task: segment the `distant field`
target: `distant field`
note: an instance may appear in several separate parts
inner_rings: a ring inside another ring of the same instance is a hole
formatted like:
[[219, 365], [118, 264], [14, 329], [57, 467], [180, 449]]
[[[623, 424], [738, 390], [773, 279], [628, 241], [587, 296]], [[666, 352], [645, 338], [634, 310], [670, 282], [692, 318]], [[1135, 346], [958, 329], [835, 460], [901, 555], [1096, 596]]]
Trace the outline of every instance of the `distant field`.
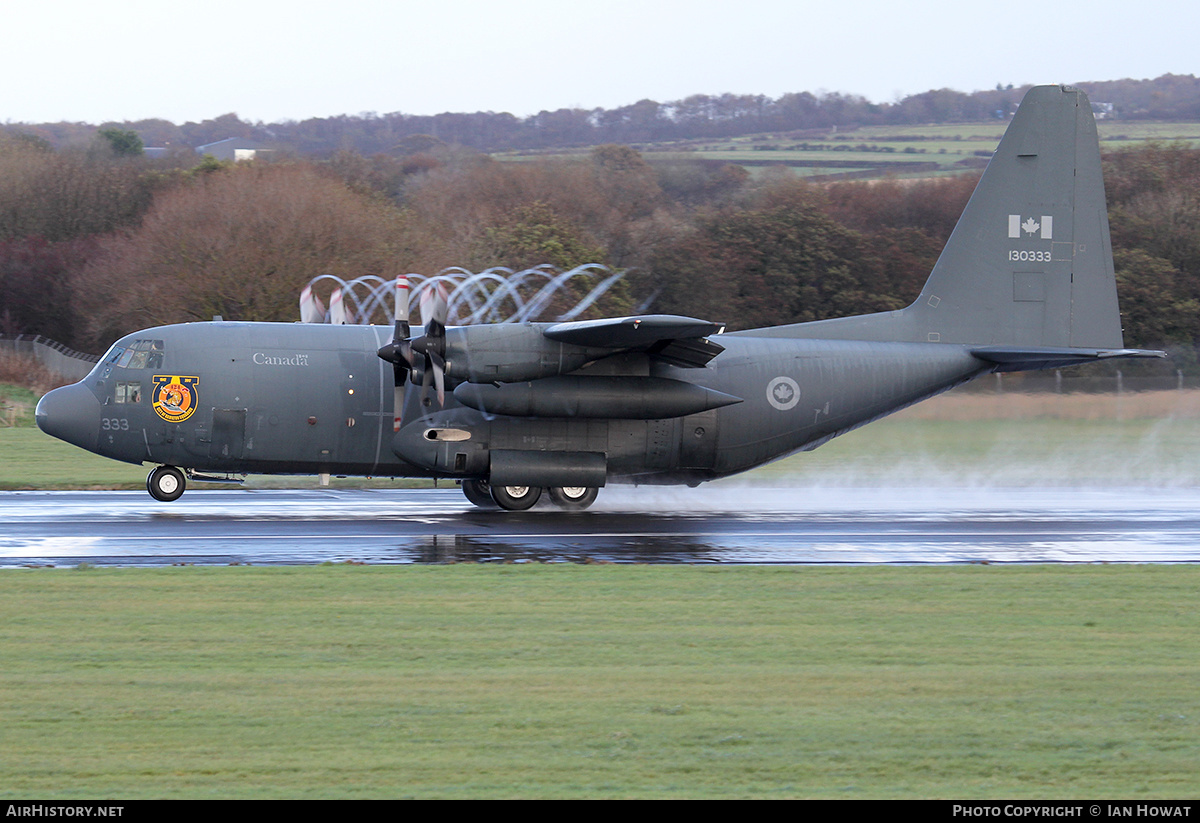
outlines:
[[[925, 176], [960, 172], [983, 164], [998, 145], [1008, 121], [997, 122], [908, 126], [875, 126], [797, 137], [793, 133], [749, 135], [735, 138], [638, 144], [638, 148], [652, 161], [667, 160], [704, 159], [746, 165], [752, 172], [766, 165], [784, 166], [801, 176], [847, 174], [858, 176]], [[1200, 147], [1200, 123], [1162, 123], [1119, 121], [1099, 121], [1098, 128], [1103, 152], [1139, 145], [1147, 141], [1180, 142]], [[536, 157], [575, 157], [587, 150], [574, 150], [558, 154], [527, 154], [512, 152], [495, 155], [502, 160], [527, 160]], [[933, 164], [931, 169], [918, 164]]]

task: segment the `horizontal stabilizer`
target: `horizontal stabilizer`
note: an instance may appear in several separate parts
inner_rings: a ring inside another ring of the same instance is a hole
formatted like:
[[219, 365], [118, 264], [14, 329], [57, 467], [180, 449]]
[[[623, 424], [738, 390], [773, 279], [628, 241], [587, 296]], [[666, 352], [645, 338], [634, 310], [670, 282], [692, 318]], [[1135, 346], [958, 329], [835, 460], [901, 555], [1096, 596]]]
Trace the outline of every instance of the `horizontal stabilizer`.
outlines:
[[1132, 349], [1094, 349], [1043, 347], [1028, 348], [1004, 346], [973, 348], [970, 353], [978, 359], [997, 365], [996, 371], [1007, 372], [1049, 369], [1120, 358], [1163, 358], [1167, 356], [1164, 351]]

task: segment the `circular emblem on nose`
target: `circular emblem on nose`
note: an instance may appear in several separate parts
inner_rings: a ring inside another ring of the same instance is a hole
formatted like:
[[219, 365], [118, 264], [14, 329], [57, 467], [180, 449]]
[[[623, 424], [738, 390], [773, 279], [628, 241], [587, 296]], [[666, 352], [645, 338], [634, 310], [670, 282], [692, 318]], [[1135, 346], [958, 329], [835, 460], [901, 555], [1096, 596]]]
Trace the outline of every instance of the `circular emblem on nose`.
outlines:
[[779, 410], [784, 411], [789, 410], [796, 406], [799, 401], [801, 393], [798, 384], [791, 378], [780, 376], [770, 381], [766, 390], [766, 394], [769, 404]]
[[152, 407], [162, 419], [175, 423], [184, 421], [191, 417], [195, 410], [198, 398], [197, 385], [200, 377], [173, 376], [169, 375], [154, 375], [152, 379], [154, 383], [154, 390], [152, 396]]

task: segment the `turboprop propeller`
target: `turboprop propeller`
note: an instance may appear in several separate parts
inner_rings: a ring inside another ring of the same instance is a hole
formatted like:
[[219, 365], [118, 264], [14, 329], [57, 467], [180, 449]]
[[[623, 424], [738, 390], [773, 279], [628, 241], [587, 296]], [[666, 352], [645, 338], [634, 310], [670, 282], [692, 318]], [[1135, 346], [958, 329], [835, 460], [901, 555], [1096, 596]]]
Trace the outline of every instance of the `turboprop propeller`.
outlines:
[[421, 399], [423, 407], [429, 404], [429, 387], [435, 386], [439, 406], [445, 406], [445, 380], [446, 322], [448, 311], [448, 302], [445, 290], [440, 283], [422, 293], [420, 306], [424, 335], [414, 340], [410, 339], [409, 308], [410, 287], [406, 276], [398, 276], [396, 283], [395, 322], [393, 340], [377, 351], [380, 358], [394, 365], [394, 432], [401, 428], [404, 394], [409, 376], [414, 368], [418, 368], [417, 355], [421, 355], [422, 392]]
[[428, 289], [422, 294], [420, 308], [425, 335], [411, 342], [412, 352], [419, 352], [425, 356], [422, 372], [422, 405], [429, 405], [428, 393], [431, 383], [436, 387], [439, 408], [445, 405], [445, 374], [446, 330], [445, 323], [448, 312], [448, 303], [446, 291], [439, 281], [433, 289]]
[[410, 334], [409, 317], [409, 284], [406, 276], [402, 275], [396, 278], [394, 310], [394, 332], [392, 341], [378, 350], [378, 357], [393, 364], [394, 382], [393, 415], [394, 431], [398, 431], [401, 426], [404, 394], [407, 381], [411, 368], [412, 356], [409, 338]]

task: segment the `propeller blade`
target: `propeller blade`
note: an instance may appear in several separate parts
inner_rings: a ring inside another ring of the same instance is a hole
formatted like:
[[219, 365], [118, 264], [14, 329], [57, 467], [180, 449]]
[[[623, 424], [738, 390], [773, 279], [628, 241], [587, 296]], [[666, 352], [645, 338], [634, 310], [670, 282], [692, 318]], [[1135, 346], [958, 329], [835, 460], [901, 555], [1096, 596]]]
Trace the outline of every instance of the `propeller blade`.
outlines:
[[430, 351], [429, 358], [432, 362], [432, 371], [437, 393], [439, 407], [444, 407], [445, 401], [445, 361], [435, 352]]
[[428, 406], [428, 394], [429, 388], [433, 380], [433, 368], [424, 368], [422, 378], [422, 387], [420, 399], [422, 406]]
[[[422, 323], [426, 328], [426, 334], [431, 335], [431, 327], [436, 325], [444, 329], [448, 312], [448, 298], [446, 290], [438, 281], [432, 289], [427, 289], [422, 293], [420, 306]], [[436, 329], [431, 336], [437, 336]]]
[[301, 323], [323, 323], [325, 316], [325, 308], [322, 302], [313, 291], [311, 285], [306, 285], [301, 293], [300, 302]]
[[379, 350], [378, 355], [386, 361], [393, 363], [394, 381], [393, 404], [393, 427], [396, 432], [401, 428], [406, 386], [413, 366], [413, 355], [410, 341], [409, 310], [409, 285], [407, 276], [399, 275], [396, 280], [394, 308], [394, 332], [392, 341]]
[[445, 398], [445, 360], [446, 332], [445, 325], [448, 313], [448, 297], [443, 285], [439, 281], [431, 288], [426, 289], [421, 293], [420, 308], [425, 335], [411, 342], [411, 350], [424, 355], [421, 402], [423, 407], [429, 404], [429, 388], [432, 383], [436, 388], [439, 406], [444, 408]]
[[343, 292], [341, 288], [333, 290], [330, 300], [330, 323], [337, 325], [347, 324], [347, 320], [345, 308], [343, 300]]
[[399, 275], [396, 280], [396, 289], [394, 307], [394, 320], [395, 326], [394, 341], [407, 340], [410, 335], [410, 328], [409, 324], [410, 310], [409, 302], [410, 294], [410, 289], [407, 276]]
[[394, 320], [397, 324], [402, 322], [406, 324], [409, 322], [410, 309], [409, 305], [410, 291], [407, 275], [400, 275], [396, 278], [394, 310]]

